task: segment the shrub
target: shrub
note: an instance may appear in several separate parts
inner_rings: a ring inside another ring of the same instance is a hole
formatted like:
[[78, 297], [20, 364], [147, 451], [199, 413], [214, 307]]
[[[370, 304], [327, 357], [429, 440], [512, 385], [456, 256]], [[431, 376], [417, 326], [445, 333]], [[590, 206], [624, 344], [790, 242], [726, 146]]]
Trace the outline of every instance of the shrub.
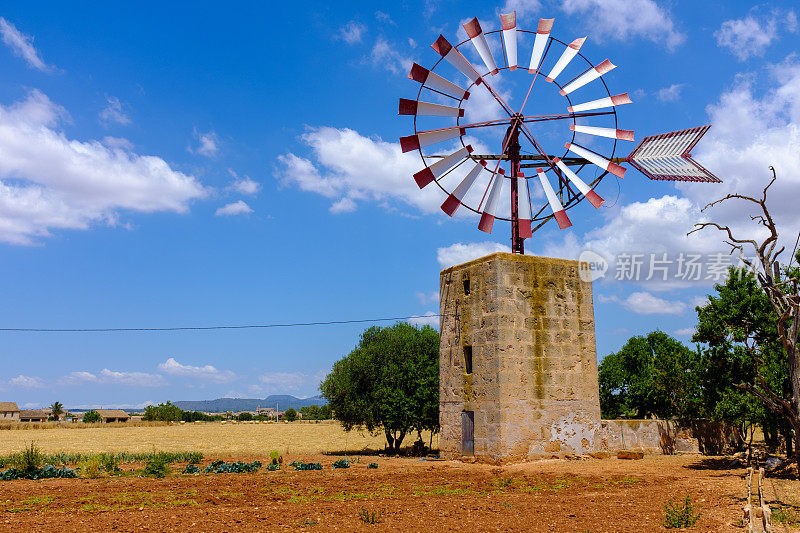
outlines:
[[348, 460], [346, 459], [342, 459], [335, 461], [332, 465], [333, 469], [345, 468], [349, 468], [350, 464]]
[[239, 421], [252, 421], [253, 417], [252, 413], [248, 412], [242, 412], [237, 415], [236, 419]]
[[30, 445], [17, 454], [14, 455], [12, 459], [12, 464], [23, 473], [26, 474], [32, 473], [41, 468], [45, 461], [45, 456], [37, 446], [32, 442]]
[[319, 463], [304, 463], [300, 461], [294, 461], [291, 466], [294, 466], [295, 470], [322, 470], [322, 465]]
[[695, 514], [688, 494], [682, 503], [673, 503], [670, 499], [665, 506], [665, 519], [663, 523], [664, 527], [668, 528], [675, 528], [690, 527], [694, 526], [700, 515], [699, 512]]
[[263, 464], [259, 461], [255, 461], [251, 463], [238, 462], [226, 463], [222, 460], [218, 460], [213, 462], [205, 468], [203, 470], [204, 473], [245, 473], [257, 471]]
[[369, 463], [367, 467], [369, 469], [376, 469], [378, 468], [378, 464], [375, 462], [371, 463]]
[[193, 465], [198, 464], [202, 461], [204, 455], [200, 452], [184, 452], [185, 458], [189, 463]]
[[109, 475], [115, 475], [121, 472], [119, 465], [120, 460], [115, 454], [111, 453], [101, 453], [99, 456], [100, 463], [104, 472]]
[[159, 453], [154, 453], [150, 459], [147, 462], [144, 469], [143, 475], [148, 477], [165, 478], [170, 472], [170, 458], [168, 454], [161, 452]]
[[94, 479], [102, 476], [102, 464], [99, 456], [92, 456], [78, 463], [78, 467], [81, 472], [82, 477]]
[[82, 422], [87, 423], [94, 423], [101, 422], [102, 418], [100, 414], [95, 410], [92, 410], [85, 412], [82, 418]]
[[279, 464], [278, 464], [271, 463], [267, 465], [266, 470], [269, 471], [277, 471], [281, 468]]
[[270, 452], [271, 464], [273, 465], [277, 465], [282, 464], [282, 458], [279, 453], [279, 452], [274, 450]]
[[284, 413], [283, 416], [283, 420], [285, 420], [291, 422], [295, 421], [298, 417], [298, 414], [296, 410], [292, 408], [288, 408]]
[[193, 464], [190, 464], [186, 466], [182, 472], [184, 474], [199, 474], [200, 470], [197, 466]]
[[359, 513], [359, 517], [361, 521], [367, 524], [375, 524], [380, 523], [384, 510], [379, 511], [381, 512], [373, 511], [368, 511], [366, 508], [362, 507]]

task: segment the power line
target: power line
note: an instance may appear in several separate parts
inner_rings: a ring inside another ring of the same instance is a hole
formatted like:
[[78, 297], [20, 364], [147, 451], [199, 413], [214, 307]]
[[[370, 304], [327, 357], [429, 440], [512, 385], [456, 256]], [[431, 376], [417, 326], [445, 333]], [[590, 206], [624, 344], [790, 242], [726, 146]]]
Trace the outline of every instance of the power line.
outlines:
[[262, 324], [243, 325], [213, 326], [196, 326], [149, 328], [0, 328], [0, 332], [37, 332], [54, 333], [77, 332], [82, 333], [105, 332], [153, 332], [186, 331], [227, 330], [250, 329], [258, 329], [288, 327], [334, 325], [379, 322], [440, 317], [439, 313], [438, 314], [416, 315], [409, 316], [333, 321]]

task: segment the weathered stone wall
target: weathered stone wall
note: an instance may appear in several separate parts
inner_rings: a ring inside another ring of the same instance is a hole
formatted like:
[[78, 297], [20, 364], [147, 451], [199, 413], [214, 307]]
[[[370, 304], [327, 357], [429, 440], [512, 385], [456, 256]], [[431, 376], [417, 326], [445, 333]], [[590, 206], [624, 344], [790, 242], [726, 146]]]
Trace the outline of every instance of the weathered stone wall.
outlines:
[[[600, 417], [592, 292], [591, 284], [578, 278], [578, 261], [498, 253], [443, 270], [440, 276], [441, 341], [440, 348], [440, 447], [443, 457], [456, 457], [462, 454], [461, 412], [474, 411], [474, 454], [488, 460], [503, 461], [586, 453], [596, 450], [596, 434], [600, 428]], [[465, 373], [465, 347], [471, 347], [473, 372]]]
[[622, 449], [639, 450], [652, 454], [673, 453], [699, 453], [698, 441], [694, 436], [691, 428], [682, 428], [673, 421], [649, 420], [602, 420], [599, 430], [596, 434], [596, 441], [597, 451], [604, 451], [615, 452]]

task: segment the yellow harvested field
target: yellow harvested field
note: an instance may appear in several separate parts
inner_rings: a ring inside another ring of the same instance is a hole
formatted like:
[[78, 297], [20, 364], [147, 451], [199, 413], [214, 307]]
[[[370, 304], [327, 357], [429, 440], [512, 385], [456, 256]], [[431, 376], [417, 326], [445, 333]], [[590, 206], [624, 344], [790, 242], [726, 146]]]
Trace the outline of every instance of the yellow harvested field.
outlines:
[[[264, 456], [274, 449], [283, 454], [313, 454], [370, 449], [382, 450], [386, 442], [382, 433], [376, 436], [354, 430], [348, 433], [336, 421], [322, 421], [318, 423], [303, 422], [285, 423], [226, 423], [214, 422], [150, 426], [144, 425], [128, 426], [120, 425], [79, 428], [21, 429], [0, 431], [0, 456], [16, 452], [33, 442], [45, 453], [68, 452], [76, 453], [105, 452], [195, 451], [199, 451], [208, 456]], [[404, 443], [410, 445], [415, 439], [415, 434], [407, 437]], [[438, 441], [434, 437], [434, 447], [438, 446]], [[428, 439], [429, 435], [423, 433], [423, 438]]]

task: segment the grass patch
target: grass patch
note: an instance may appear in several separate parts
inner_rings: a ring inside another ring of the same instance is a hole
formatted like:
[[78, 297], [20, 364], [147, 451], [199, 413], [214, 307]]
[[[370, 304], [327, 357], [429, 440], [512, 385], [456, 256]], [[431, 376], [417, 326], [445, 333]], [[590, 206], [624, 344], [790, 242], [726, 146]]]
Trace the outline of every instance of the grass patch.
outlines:
[[772, 508], [772, 519], [777, 522], [790, 526], [800, 526], [800, 511], [790, 507], [778, 504]]

